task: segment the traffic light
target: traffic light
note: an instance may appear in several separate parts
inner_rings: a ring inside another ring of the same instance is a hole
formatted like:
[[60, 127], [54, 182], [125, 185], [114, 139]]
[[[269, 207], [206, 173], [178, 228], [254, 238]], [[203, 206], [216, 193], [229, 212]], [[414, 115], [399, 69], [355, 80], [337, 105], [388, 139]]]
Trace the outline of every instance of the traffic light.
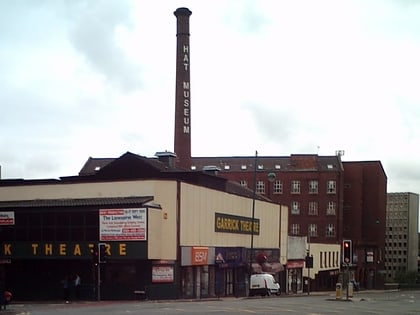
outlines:
[[306, 268], [313, 268], [313, 256], [309, 256], [309, 254], [307, 254], [307, 256], [305, 258], [305, 262]]
[[95, 244], [91, 249], [91, 255], [92, 263], [95, 267], [96, 266], [99, 264], [99, 253], [98, 246]]
[[105, 251], [107, 251], [106, 244], [104, 243], [99, 243], [99, 263], [106, 263], [107, 252]]
[[350, 264], [352, 264], [352, 241], [350, 240], [343, 240], [343, 244], [342, 248], [343, 252], [343, 263]]

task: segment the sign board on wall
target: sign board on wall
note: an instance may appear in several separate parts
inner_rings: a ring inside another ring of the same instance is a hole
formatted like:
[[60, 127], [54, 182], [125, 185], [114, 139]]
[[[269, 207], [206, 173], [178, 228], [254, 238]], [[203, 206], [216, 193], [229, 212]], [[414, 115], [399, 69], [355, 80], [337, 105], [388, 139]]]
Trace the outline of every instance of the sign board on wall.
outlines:
[[215, 213], [215, 232], [233, 233], [242, 234], [249, 234], [260, 235], [260, 220], [255, 218], [254, 219], [246, 217], [227, 214], [221, 213]]
[[15, 220], [14, 213], [13, 211], [2, 211], [4, 212], [0, 212], [0, 226], [3, 225], [13, 225], [15, 224]]
[[152, 269], [152, 283], [172, 283], [174, 280], [174, 267], [172, 266], [153, 266]]
[[191, 250], [191, 265], [207, 265], [208, 263], [208, 247], [192, 247]]
[[[97, 243], [91, 242], [2, 242], [0, 239], [0, 259], [10, 259], [14, 258], [33, 259], [92, 259], [91, 252], [94, 247]], [[108, 242], [105, 247], [107, 256], [112, 259], [147, 259], [147, 242]]]
[[127, 209], [99, 209], [99, 225], [100, 241], [143, 241], [147, 240], [147, 213], [146, 208], [131, 208]]

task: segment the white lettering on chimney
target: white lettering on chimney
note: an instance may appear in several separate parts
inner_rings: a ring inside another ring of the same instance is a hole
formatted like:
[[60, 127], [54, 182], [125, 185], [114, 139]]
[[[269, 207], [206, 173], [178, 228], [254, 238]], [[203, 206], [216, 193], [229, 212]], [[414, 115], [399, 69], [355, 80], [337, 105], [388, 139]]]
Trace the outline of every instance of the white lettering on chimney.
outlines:
[[[190, 133], [190, 84], [187, 80], [183, 82], [184, 109], [183, 113], [184, 117], [183, 122], [184, 124], [183, 129], [183, 133], [188, 134]], [[184, 44], [183, 49], [184, 55], [183, 59], [184, 69], [185, 71], [189, 71], [189, 46]]]

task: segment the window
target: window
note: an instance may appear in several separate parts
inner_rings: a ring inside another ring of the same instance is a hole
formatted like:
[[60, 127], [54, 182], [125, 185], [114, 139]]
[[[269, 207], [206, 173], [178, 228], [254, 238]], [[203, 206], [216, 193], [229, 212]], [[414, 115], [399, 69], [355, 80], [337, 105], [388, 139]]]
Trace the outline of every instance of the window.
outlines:
[[245, 164], [241, 165], [241, 169], [244, 170], [248, 169], [247, 168], [247, 165], [243, 165]]
[[327, 224], [326, 229], [326, 237], [334, 237], [335, 235], [335, 228], [334, 224]]
[[248, 185], [246, 180], [240, 180], [240, 185], [243, 187], [247, 187]]
[[224, 169], [227, 170], [231, 169], [230, 168], [230, 165], [224, 165]]
[[291, 214], [300, 214], [300, 203], [297, 201], [292, 201], [291, 208]]
[[329, 201], [328, 204], [326, 212], [327, 215], [335, 215], [336, 213], [336, 203], [332, 201]]
[[313, 180], [309, 181], [309, 193], [312, 194], [317, 194], [318, 192], [318, 181], [316, 180]]
[[282, 181], [278, 180], [275, 180], [273, 188], [273, 193], [276, 194], [282, 194], [283, 192], [283, 185]]
[[335, 194], [336, 192], [336, 181], [332, 180], [329, 180], [327, 183], [327, 193], [330, 194]]
[[300, 194], [300, 181], [296, 180], [293, 180], [291, 184], [291, 193], [296, 194]]
[[300, 231], [300, 225], [298, 224], [292, 224], [291, 227], [291, 235], [299, 235]]
[[265, 194], [265, 185], [264, 181], [257, 181], [256, 192], [259, 194]]
[[318, 202], [309, 202], [309, 209], [308, 214], [311, 215], [318, 215]]
[[317, 225], [315, 224], [310, 224], [308, 228], [308, 230], [310, 237], [316, 237], [318, 236], [317, 231]]
[[262, 165], [258, 165], [258, 170], [263, 170], [264, 168], [264, 166]]

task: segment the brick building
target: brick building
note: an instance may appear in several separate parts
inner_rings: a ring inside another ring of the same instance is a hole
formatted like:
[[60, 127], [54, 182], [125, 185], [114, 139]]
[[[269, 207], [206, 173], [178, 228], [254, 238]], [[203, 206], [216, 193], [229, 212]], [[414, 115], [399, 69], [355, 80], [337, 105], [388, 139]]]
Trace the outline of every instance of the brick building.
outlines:
[[[313, 289], [334, 289], [340, 267], [340, 246], [342, 238], [343, 220], [343, 186], [344, 180], [342, 163], [339, 155], [333, 156], [303, 155], [286, 156], [210, 157], [192, 157], [191, 169], [199, 171], [204, 170], [216, 173], [231, 180], [239, 182], [243, 186], [253, 189], [254, 181], [257, 194], [264, 195], [276, 202], [286, 205], [289, 209], [289, 219], [288, 232], [290, 236], [307, 236], [307, 249], [314, 261], [314, 269], [311, 276]], [[304, 262], [293, 261], [288, 262], [289, 266], [297, 267], [295, 272], [303, 272], [305, 267]]]
[[384, 282], [385, 238], [386, 211], [387, 193], [387, 177], [380, 161], [362, 161], [360, 162], [343, 162], [344, 172], [343, 238], [352, 240], [353, 250], [354, 278], [365, 288], [382, 288]]

